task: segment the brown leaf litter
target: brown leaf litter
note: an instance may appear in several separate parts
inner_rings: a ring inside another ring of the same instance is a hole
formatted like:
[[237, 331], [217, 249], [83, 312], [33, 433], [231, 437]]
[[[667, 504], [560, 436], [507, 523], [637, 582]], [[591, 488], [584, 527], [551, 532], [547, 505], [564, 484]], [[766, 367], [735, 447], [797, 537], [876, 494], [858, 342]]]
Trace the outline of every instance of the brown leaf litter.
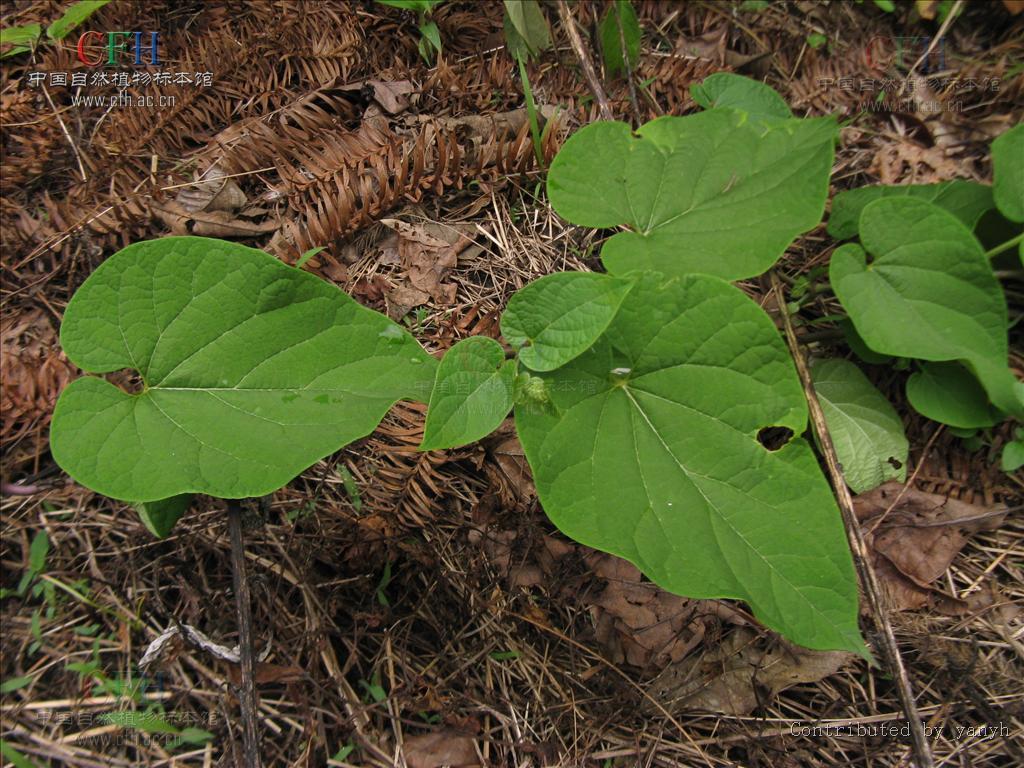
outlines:
[[[5, 482], [10, 468], [38, 452], [59, 393], [73, 379], [76, 369], [67, 360], [59, 346], [56, 323], [49, 312], [40, 308], [17, 311], [4, 311], [0, 316], [0, 426], [5, 444], [3, 470]], [[29, 435], [37, 436], [33, 444], [15, 448]]]
[[404, 742], [404, 751], [408, 768], [474, 768], [481, 765], [473, 738], [458, 731], [446, 729], [407, 738]]
[[816, 682], [832, 675], [856, 658], [852, 653], [840, 651], [813, 651], [789, 643], [779, 638], [770, 638], [750, 628], [737, 628], [703, 654], [694, 655], [682, 663], [668, 667], [647, 689], [654, 700], [671, 711], [692, 709], [734, 715], [747, 715], [793, 685]]
[[1004, 505], [987, 508], [940, 495], [918, 491], [898, 482], [890, 482], [854, 498], [855, 511], [865, 535], [865, 541], [872, 556], [872, 564], [883, 590], [883, 598], [889, 610], [913, 610], [932, 604], [935, 609], [955, 615], [962, 615], [991, 603], [992, 597], [983, 591], [966, 596], [954, 596], [934, 586], [966, 543], [971, 533], [998, 529], [1005, 520], [1007, 511]]
[[384, 217], [379, 222], [395, 232], [379, 245], [382, 264], [397, 263], [404, 269], [400, 278], [387, 294], [388, 315], [396, 320], [401, 319], [410, 309], [432, 302], [436, 306], [449, 306], [454, 303], [457, 289], [455, 284], [447, 281], [458, 262], [459, 255], [473, 244], [474, 225], [425, 221], [413, 223]]

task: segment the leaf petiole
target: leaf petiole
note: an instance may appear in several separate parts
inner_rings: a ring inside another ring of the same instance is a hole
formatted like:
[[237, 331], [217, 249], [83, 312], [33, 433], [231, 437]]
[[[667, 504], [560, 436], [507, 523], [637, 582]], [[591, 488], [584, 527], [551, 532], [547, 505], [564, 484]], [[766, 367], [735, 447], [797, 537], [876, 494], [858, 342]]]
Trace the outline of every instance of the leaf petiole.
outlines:
[[986, 257], [990, 259], [1006, 251], [1023, 242], [1024, 242], [1024, 231], [1021, 234], [997, 246], [986, 252]]

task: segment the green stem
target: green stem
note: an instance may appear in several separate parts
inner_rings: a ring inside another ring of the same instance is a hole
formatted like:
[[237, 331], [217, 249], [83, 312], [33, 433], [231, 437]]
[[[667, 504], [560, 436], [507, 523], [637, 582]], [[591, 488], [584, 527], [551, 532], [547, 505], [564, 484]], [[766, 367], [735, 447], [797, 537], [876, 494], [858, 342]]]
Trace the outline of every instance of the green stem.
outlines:
[[540, 167], [544, 168], [544, 158], [536, 107], [526, 67], [525, 57], [516, 56], [523, 87], [533, 144], [536, 158]]
[[1014, 247], [1023, 241], [1024, 241], [1024, 233], [1023, 233], [986, 252], [986, 257], [990, 259], [999, 254]]

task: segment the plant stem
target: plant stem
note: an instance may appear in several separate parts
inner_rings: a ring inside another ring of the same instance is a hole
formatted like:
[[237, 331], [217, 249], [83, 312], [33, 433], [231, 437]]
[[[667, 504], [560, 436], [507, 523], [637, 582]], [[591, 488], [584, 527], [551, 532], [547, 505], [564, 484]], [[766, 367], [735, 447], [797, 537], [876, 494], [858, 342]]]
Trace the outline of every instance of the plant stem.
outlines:
[[260, 768], [261, 764], [258, 719], [258, 702], [255, 682], [252, 623], [249, 587], [247, 582], [241, 515], [241, 506], [239, 500], [227, 500], [227, 507], [234, 589], [238, 616], [241, 686], [239, 698], [243, 724], [243, 748], [247, 768]]
[[1003, 252], [1012, 248], [1023, 241], [1024, 241], [1024, 232], [1019, 235], [1001, 244], [986, 252], [986, 257], [990, 259]]
[[527, 71], [525, 57], [516, 56], [523, 87], [531, 133], [535, 154], [539, 167], [544, 168], [544, 157], [536, 107]]
[[599, 80], [577, 30], [570, 10], [565, 0], [558, 0], [558, 10], [562, 25], [565, 30], [575, 54], [581, 65], [585, 77], [599, 107], [600, 120], [613, 120], [613, 115], [607, 97]]
[[854, 561], [876, 626], [881, 636], [881, 645], [909, 725], [915, 764], [920, 768], [933, 768], [934, 762], [908, 676], [902, 660], [892, 627], [881, 599], [881, 590], [872, 566], [860, 526], [856, 517], [850, 492], [843, 475], [821, 406], [814, 388], [809, 368], [801, 350], [789, 316], [785, 310], [786, 302], [780, 281], [773, 270], [770, 274], [771, 285], [774, 292], [784, 326], [786, 339], [804, 390], [812, 423], [819, 439], [822, 452], [842, 515]]

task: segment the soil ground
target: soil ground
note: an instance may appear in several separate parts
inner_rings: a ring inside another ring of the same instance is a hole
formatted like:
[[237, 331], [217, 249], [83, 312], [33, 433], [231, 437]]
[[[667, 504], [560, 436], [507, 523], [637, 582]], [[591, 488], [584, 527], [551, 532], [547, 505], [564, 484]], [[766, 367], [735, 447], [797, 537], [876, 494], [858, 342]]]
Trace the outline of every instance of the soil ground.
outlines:
[[[60, 352], [57, 335], [67, 298], [105, 257], [134, 240], [185, 232], [238, 239], [294, 263], [308, 248], [324, 246], [304, 267], [409, 326], [432, 353], [470, 334], [498, 335], [498, 314], [513, 291], [552, 270], [600, 268], [593, 254], [606, 234], [568, 226], [549, 209], [530, 139], [519, 72], [504, 47], [500, 2], [444, 2], [434, 13], [444, 50], [435, 63], [421, 59], [415, 14], [374, 3], [115, 1], [93, 16], [83, 29], [160, 31], [161, 70], [189, 74], [190, 83], [130, 83], [128, 94], [174, 97], [152, 106], [120, 107], [74, 102], [74, 94], [110, 94], [116, 87], [91, 80], [80, 90], [30, 73], [86, 73], [69, 38], [0, 64], [2, 126], [2, 568], [3, 740], [39, 766], [241, 766], [237, 665], [194, 643], [176, 643], [143, 672], [138, 664], [148, 645], [168, 627], [188, 624], [222, 647], [238, 642], [229, 544], [222, 502], [200, 498], [168, 539], [156, 540], [127, 506], [91, 493], [63, 476], [48, 453], [48, 421], [59, 390], [77, 373]], [[566, 541], [542, 514], [512, 426], [467, 449], [418, 453], [424, 407], [400, 404], [373, 435], [318, 463], [277, 494], [248, 504], [245, 538], [257, 645], [262, 745], [266, 765], [711, 766], [908, 765], [912, 755], [894, 686], [884, 670], [856, 660], [809, 658], [753, 623], [741, 604], [686, 600], [659, 591], [622, 562]], [[622, 78], [605, 77], [593, 42], [605, 3], [570, 4], [617, 118], [633, 122], [695, 111], [688, 87], [714, 71], [735, 71], [769, 82], [799, 114], [840, 114], [844, 121], [832, 192], [869, 183], [925, 183], [953, 178], [991, 181], [987, 144], [1024, 115], [1024, 16], [1017, 3], [971, 2], [949, 26], [920, 17], [921, 4], [860, 2], [692, 3], [634, 1], [644, 32], [635, 99]], [[1023, 519], [1012, 514], [943, 543], [952, 561], [931, 584], [894, 587], [892, 621], [940, 766], [1024, 765]], [[904, 371], [871, 365], [864, 368], [902, 413], [911, 447], [907, 489], [986, 508], [1020, 507], [1024, 481], [997, 469], [1008, 425], [971, 444], [912, 413], [902, 397]], [[553, 4], [545, 4], [555, 46], [528, 67], [535, 98], [550, 121], [543, 145], [547, 162], [570, 131], [596, 118], [598, 110]], [[825, 319], [839, 306], [827, 290], [810, 293], [797, 316], [803, 340], [815, 354], [850, 355], [839, 330]], [[798, 240], [778, 268], [791, 287], [816, 273], [835, 245], [821, 227]], [[2, 26], [50, 22], [65, 10], [62, 1], [13, 0], [2, 7]], [[152, 711], [192, 740], [144, 732], [130, 713]], [[909, 100], [882, 91], [881, 81], [922, 74]], [[1011, 274], [1006, 282], [1012, 317], [1022, 316], [1024, 288]], [[1018, 327], [1011, 342], [1016, 372], [1024, 371]], [[769, 306], [763, 283], [744, 286]], [[924, 546], [908, 533], [903, 549]]]

